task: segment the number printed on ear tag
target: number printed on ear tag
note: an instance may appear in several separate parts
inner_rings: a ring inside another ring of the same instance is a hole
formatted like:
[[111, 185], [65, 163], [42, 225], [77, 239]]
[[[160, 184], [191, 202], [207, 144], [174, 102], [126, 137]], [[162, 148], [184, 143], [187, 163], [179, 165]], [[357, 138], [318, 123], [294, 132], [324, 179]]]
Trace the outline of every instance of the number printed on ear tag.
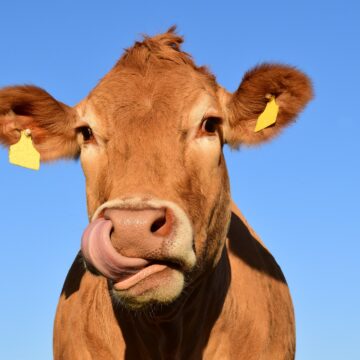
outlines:
[[40, 166], [40, 154], [35, 148], [32, 141], [31, 135], [28, 130], [23, 130], [21, 134], [20, 140], [15, 144], [10, 146], [9, 151], [9, 162], [16, 165], [35, 170], [38, 170]]
[[257, 121], [256, 126], [254, 130], [256, 132], [260, 131], [274, 124], [276, 121], [279, 109], [279, 107], [276, 102], [274, 96], [271, 96], [271, 97], [264, 110], [260, 115]]

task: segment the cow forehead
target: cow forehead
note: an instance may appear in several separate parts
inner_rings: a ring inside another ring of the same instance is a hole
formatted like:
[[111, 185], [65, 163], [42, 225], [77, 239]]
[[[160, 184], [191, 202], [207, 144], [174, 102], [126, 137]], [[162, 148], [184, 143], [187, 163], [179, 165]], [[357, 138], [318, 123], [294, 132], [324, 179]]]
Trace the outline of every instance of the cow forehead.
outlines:
[[129, 132], [143, 126], [152, 126], [154, 131], [158, 126], [165, 129], [186, 127], [186, 122], [194, 123], [203, 116], [209, 108], [217, 108], [218, 102], [215, 89], [208, 85], [206, 81], [192, 77], [180, 77], [165, 73], [156, 78], [149, 79], [138, 76], [118, 75], [117, 80], [113, 79], [110, 83], [95, 90], [78, 108], [78, 112], [82, 121], [86, 122], [96, 131], [102, 132], [106, 138], [106, 133], [117, 131], [121, 129]]
[[[166, 34], [166, 36], [147, 39], [142, 43], [137, 43], [131, 48], [127, 50], [117, 63], [90, 93], [78, 110], [81, 119], [92, 127], [106, 139], [113, 134], [123, 130], [128, 133], [137, 132], [139, 128], [146, 128], [163, 133], [175, 128], [180, 128], [186, 117], [193, 121], [195, 117], [201, 117], [211, 102], [216, 108], [218, 86], [213, 75], [205, 68], [196, 66], [189, 55], [180, 50], [177, 43], [179, 39], [172, 34]], [[204, 98], [213, 98], [212, 102]]]

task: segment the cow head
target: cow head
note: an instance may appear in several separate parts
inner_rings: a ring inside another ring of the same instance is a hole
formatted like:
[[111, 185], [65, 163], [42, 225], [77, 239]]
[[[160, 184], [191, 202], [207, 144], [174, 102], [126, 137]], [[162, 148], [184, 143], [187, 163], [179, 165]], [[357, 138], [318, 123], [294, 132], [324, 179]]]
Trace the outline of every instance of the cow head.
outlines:
[[[0, 139], [6, 146], [18, 141], [21, 130], [30, 129], [34, 144], [44, 161], [61, 158], [80, 158], [85, 175], [88, 211], [90, 223], [83, 235], [82, 251], [88, 267], [108, 278], [110, 289], [114, 296], [130, 307], [136, 308], [155, 303], [171, 303], [181, 294], [186, 286], [196, 281], [217, 265], [224, 247], [230, 216], [230, 198], [228, 177], [222, 149], [224, 144], [232, 146], [259, 144], [272, 138], [295, 118], [312, 96], [310, 81], [305, 75], [292, 67], [270, 64], [261, 65], [246, 73], [237, 91], [233, 95], [217, 84], [213, 75], [205, 68], [196, 66], [189, 55], [180, 50], [182, 39], [171, 29], [166, 33], [137, 43], [124, 54], [117, 63], [84, 100], [74, 107], [65, 106], [43, 90], [33, 86], [20, 86], [4, 88], [0, 92]], [[259, 132], [254, 132], [256, 120], [265, 107], [268, 95], [275, 96], [280, 109], [276, 124]]]

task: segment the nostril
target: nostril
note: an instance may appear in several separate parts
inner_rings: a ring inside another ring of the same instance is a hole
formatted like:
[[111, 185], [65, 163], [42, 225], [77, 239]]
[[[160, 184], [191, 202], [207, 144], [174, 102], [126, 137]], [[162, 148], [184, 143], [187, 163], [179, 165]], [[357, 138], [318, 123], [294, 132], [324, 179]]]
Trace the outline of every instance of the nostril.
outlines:
[[164, 215], [163, 217], [156, 219], [151, 226], [151, 228], [150, 229], [152, 233], [155, 233], [160, 229], [166, 224], [166, 218]]
[[171, 233], [173, 226], [173, 217], [172, 212], [168, 209], [164, 209], [162, 214], [159, 214], [155, 220], [153, 222], [150, 228], [151, 233], [154, 235], [163, 237], [167, 236]]

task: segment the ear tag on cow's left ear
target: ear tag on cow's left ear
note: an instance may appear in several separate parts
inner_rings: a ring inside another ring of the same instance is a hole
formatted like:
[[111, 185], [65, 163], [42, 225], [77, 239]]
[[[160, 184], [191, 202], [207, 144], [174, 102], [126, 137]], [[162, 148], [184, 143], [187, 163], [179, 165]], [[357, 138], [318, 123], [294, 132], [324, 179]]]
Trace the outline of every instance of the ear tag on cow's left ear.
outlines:
[[38, 170], [40, 166], [40, 154], [35, 148], [32, 141], [31, 134], [30, 130], [28, 129], [21, 132], [21, 136], [19, 141], [15, 144], [10, 146], [9, 151], [9, 162], [16, 165], [35, 170]]
[[271, 95], [269, 101], [266, 106], [263, 112], [262, 112], [257, 120], [256, 126], [254, 130], [256, 132], [260, 131], [274, 124], [276, 121], [279, 109], [279, 107], [275, 100], [275, 96]]

